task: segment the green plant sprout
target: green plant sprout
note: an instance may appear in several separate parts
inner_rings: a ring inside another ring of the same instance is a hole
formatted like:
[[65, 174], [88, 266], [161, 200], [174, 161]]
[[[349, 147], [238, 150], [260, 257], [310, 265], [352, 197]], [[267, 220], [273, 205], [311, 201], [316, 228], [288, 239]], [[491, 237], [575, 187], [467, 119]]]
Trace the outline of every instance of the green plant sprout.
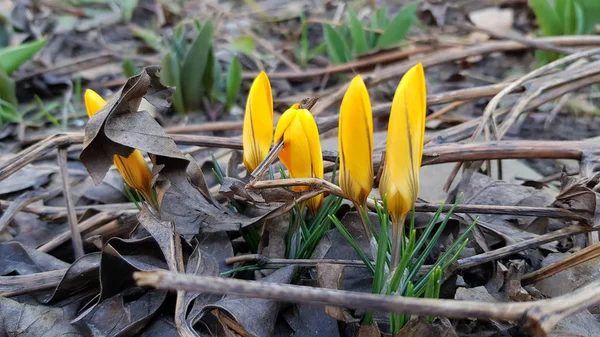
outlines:
[[[456, 206], [460, 201], [460, 197], [446, 215], [443, 221], [437, 226], [443, 207], [439, 208], [417, 240], [417, 232], [414, 226], [415, 219], [413, 210], [408, 233], [408, 239], [403, 242], [398, 266], [390, 271], [390, 264], [389, 257], [391, 253], [390, 234], [390, 218], [386, 200], [382, 206], [376, 201], [376, 209], [380, 226], [379, 233], [375, 233], [374, 237], [377, 243], [377, 253], [374, 265], [370, 260], [341, 222], [334, 216], [330, 215], [331, 220], [342, 235], [355, 250], [357, 254], [373, 275], [372, 293], [413, 297], [438, 298], [440, 290], [443, 272], [457, 259], [468, 242], [468, 235], [477, 223], [477, 219], [463, 232], [446, 252], [420, 277], [419, 273], [446, 226]], [[390, 331], [394, 336], [410, 319], [409, 315], [393, 313], [390, 317]], [[369, 325], [373, 322], [374, 311], [369, 311], [362, 320], [362, 325]]]
[[357, 57], [377, 50], [390, 48], [396, 46], [400, 43], [405, 40], [411, 26], [417, 20], [416, 11], [420, 1], [417, 1], [405, 6], [390, 20], [387, 15], [387, 6], [383, 6], [377, 9], [371, 17], [369, 28], [365, 28], [365, 24], [360, 21], [354, 11], [350, 10], [348, 13], [348, 21], [342, 24], [336, 29], [327, 23], [323, 25], [326, 48], [330, 61], [335, 64], [340, 64], [347, 63], [353, 60]]
[[181, 114], [206, 110], [206, 103], [216, 104], [225, 110], [229, 110], [233, 104], [241, 86], [241, 78], [242, 68], [237, 56], [233, 58], [228, 68], [226, 76], [223, 76], [221, 68], [214, 55], [213, 38], [213, 27], [212, 20], [208, 19], [203, 26], [198, 20], [194, 20], [193, 29], [199, 33], [196, 39], [187, 47], [184, 36], [185, 22], [179, 24], [168, 46], [169, 51], [165, 55], [161, 63], [162, 69], [161, 77], [165, 85], [175, 86], [176, 90], [173, 96], [173, 105], [176, 112]]

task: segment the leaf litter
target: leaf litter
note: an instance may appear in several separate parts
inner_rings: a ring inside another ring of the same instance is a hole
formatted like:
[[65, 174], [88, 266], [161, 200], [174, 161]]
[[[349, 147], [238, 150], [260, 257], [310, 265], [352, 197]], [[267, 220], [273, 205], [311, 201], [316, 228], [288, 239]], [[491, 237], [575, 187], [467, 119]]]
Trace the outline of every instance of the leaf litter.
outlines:
[[[125, 228], [114, 235], [87, 236], [86, 255], [73, 261], [68, 242], [46, 252], [35, 249], [55, 237], [47, 233], [34, 240], [22, 240], [31, 233], [16, 217], [12, 218], [0, 245], [0, 335], [14, 336], [59, 335], [129, 336], [196, 335], [225, 335], [380, 336], [389, 323], [385, 315], [376, 315], [376, 325], [360, 327], [359, 322], [365, 310], [354, 310], [331, 305], [323, 307], [188, 291], [171, 292], [137, 286], [132, 276], [135, 271], [169, 270], [193, 275], [223, 277], [231, 273], [237, 278], [284, 284], [299, 283], [323, 288], [369, 292], [373, 280], [366, 268], [340, 264], [321, 263], [299, 267], [289, 261], [275, 270], [233, 270], [249, 264], [225, 262], [228, 258], [253, 253], [245, 237], [251, 229], [258, 229], [260, 239], [256, 253], [271, 258], [284, 259], [289, 218], [281, 209], [302, 195], [287, 188], [256, 190], [247, 188], [248, 177], [239, 177], [240, 160], [232, 158], [217, 192], [194, 158], [171, 138], [163, 124], [165, 120], [138, 109], [144, 99], [162, 112], [170, 107], [174, 89], [161, 84], [159, 66], [149, 66], [125, 81], [106, 106], [87, 123], [80, 159], [97, 188], [82, 185], [80, 205], [88, 202], [97, 207], [126, 201], [119, 176], [111, 168], [115, 153], [126, 157], [136, 148], [147, 154], [152, 164], [152, 181], [161, 207], [157, 212], [145, 205], [139, 213], [133, 229]], [[521, 287], [521, 278], [528, 273], [570, 256], [553, 241], [504, 255], [496, 261], [444, 276], [444, 297], [490, 303], [529, 301], [571, 292], [575, 287], [557, 289], [548, 286], [570, 282], [579, 286], [595, 278], [596, 259], [531, 285]], [[446, 202], [453, 203], [462, 192], [461, 204], [522, 207], [555, 207], [570, 210], [588, 219], [587, 224], [597, 227], [599, 222], [598, 174], [572, 177], [564, 174], [560, 181], [560, 190], [546, 187], [536, 189], [495, 179], [480, 173], [466, 174]], [[448, 248], [475, 217], [479, 216], [482, 236], [471, 241], [459, 259], [537, 239], [551, 231], [579, 224], [576, 220], [560, 220], [545, 217], [471, 212], [454, 215], [427, 260], [427, 265]], [[433, 322], [414, 317], [397, 336], [456, 336], [523, 335], [518, 322], [436, 318]], [[2, 198], [16, 202], [19, 194], [37, 191], [58, 175], [57, 169], [30, 164], [0, 182]], [[329, 229], [312, 256], [313, 260], [359, 260], [358, 256], [336, 229]], [[527, 94], [551, 90], [565, 81], [574, 81], [595, 75], [587, 66], [526, 82]], [[583, 311], [559, 323], [551, 335], [592, 336], [598, 323], [588, 310]], [[467, 16], [477, 26], [501, 25], [503, 31], [522, 21], [522, 8], [504, 10], [494, 7], [491, 13], [510, 13], [510, 19], [497, 17], [503, 22], [486, 22], [486, 11], [466, 8]], [[362, 234], [360, 215], [346, 207], [338, 215], [370, 260], [374, 259], [369, 242]], [[112, 9], [86, 14], [74, 28], [81, 33], [92, 31], [105, 18], [118, 22], [121, 18]], [[452, 25], [452, 18], [445, 17], [461, 5], [426, 1], [420, 10], [430, 11], [439, 26]], [[36, 14], [18, 2], [18, 21], [26, 33], [36, 35]], [[460, 72], [462, 79], [483, 78], [481, 70], [498, 59], [482, 58], [479, 65], [462, 63]], [[584, 248], [592, 238], [580, 233], [570, 247], [572, 252]], [[286, 80], [274, 82], [275, 91], [288, 95], [291, 87]], [[64, 214], [59, 222], [54, 220], [45, 231], [64, 230]], [[66, 212], [64, 205], [51, 206], [35, 203], [23, 207], [56, 207], [45, 211]], [[81, 222], [98, 211], [84, 212], [79, 208], [76, 214]], [[273, 59], [260, 56], [268, 69], [277, 69]], [[373, 211], [369, 215], [374, 228], [379, 228], [379, 219]], [[51, 88], [51, 74], [36, 80]], [[59, 49], [60, 41], [52, 40], [48, 49]], [[454, 122], [449, 118], [439, 120], [443, 128]], [[111, 232], [108, 224], [102, 224], [97, 230]], [[448, 88], [457, 85], [450, 80], [441, 80]], [[456, 67], [445, 67], [444, 72], [458, 73]], [[311, 90], [317, 85], [307, 81], [303, 86]], [[502, 79], [504, 74], [498, 72], [491, 75]], [[541, 105], [544, 99], [537, 99], [533, 105]], [[118, 32], [108, 39], [119, 39]]]

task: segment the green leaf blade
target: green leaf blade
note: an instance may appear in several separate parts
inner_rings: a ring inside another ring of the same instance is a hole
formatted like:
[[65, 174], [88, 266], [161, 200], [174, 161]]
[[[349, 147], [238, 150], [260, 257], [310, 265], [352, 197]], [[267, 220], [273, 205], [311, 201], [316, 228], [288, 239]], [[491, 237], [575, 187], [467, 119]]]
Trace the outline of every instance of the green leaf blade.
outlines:
[[353, 10], [349, 11], [350, 25], [350, 32], [352, 40], [353, 46], [353, 51], [355, 56], [366, 53], [369, 50], [365, 34], [365, 31], [360, 21], [357, 17]]
[[228, 70], [226, 88], [226, 94], [227, 92], [225, 109], [229, 110], [235, 101], [235, 99], [240, 89], [242, 80], [242, 67], [236, 55], [232, 60]]
[[410, 27], [416, 20], [416, 10], [418, 6], [419, 2], [414, 2], [400, 10], [387, 26], [384, 32], [379, 38], [377, 44], [377, 48], [387, 48], [397, 44], [402, 41], [407, 37]]
[[187, 112], [200, 110], [201, 106], [204, 89], [203, 87], [204, 75], [207, 70], [207, 66], [210, 61], [209, 59], [213, 36], [213, 25], [210, 18], [202, 27], [198, 36], [193, 43], [185, 57], [182, 68], [181, 75], [181, 88], [184, 105]]
[[349, 60], [347, 56], [347, 45], [343, 40], [340, 34], [328, 24], [324, 24], [323, 28], [324, 30], [324, 34], [327, 47], [327, 52], [330, 59], [332, 63], [339, 64], [347, 63]]
[[15, 71], [24, 63], [31, 58], [45, 45], [47, 41], [47, 37], [45, 37], [37, 41], [22, 44], [18, 46], [4, 48], [0, 50], [0, 67], [9, 75]]

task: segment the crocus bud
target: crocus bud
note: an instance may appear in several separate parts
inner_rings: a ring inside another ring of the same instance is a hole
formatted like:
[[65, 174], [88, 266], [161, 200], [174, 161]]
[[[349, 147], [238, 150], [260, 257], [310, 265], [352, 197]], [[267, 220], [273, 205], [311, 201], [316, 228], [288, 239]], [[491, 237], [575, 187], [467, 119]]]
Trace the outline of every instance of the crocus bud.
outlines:
[[420, 63], [408, 70], [401, 80], [394, 97], [389, 120], [385, 159], [379, 190], [382, 198], [386, 198], [392, 222], [392, 260], [397, 259], [399, 255], [400, 240], [403, 240], [403, 224], [406, 216], [416, 202], [419, 191], [419, 175], [422, 159], [426, 114], [426, 90], [424, 72]]
[[339, 184], [346, 197], [358, 205], [365, 206], [367, 198], [372, 189], [373, 181], [373, 166], [372, 162], [373, 150], [373, 126], [371, 105], [367, 89], [359, 74], [351, 82], [343, 98], [340, 110], [338, 134], [339, 154]]
[[[300, 109], [295, 105], [282, 114], [275, 131], [274, 141], [276, 143], [283, 139], [283, 147], [278, 157], [288, 170], [291, 178], [323, 178], [324, 174], [322, 153], [319, 135], [317, 125], [311, 113], [305, 109]], [[320, 194], [307, 201], [308, 207], [312, 214], [316, 214], [323, 201], [323, 196]], [[310, 188], [306, 186], [297, 186], [292, 188], [296, 191], [304, 191]]]
[[247, 171], [252, 172], [262, 162], [269, 152], [273, 136], [273, 105], [271, 88], [269, 80], [265, 72], [261, 72], [253, 82], [247, 100], [243, 126], [243, 161]]

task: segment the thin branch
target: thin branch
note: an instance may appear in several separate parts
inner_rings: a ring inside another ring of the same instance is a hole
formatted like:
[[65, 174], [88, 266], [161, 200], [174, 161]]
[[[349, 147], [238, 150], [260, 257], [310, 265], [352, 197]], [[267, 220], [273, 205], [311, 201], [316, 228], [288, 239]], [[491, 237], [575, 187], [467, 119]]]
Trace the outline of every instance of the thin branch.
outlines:
[[[494, 52], [524, 50], [530, 47], [520, 43], [511, 41], [491, 41], [471, 46], [446, 49], [424, 55], [419, 60], [425, 68], [444, 63], [467, 58], [471, 56], [488, 54]], [[390, 80], [399, 78], [417, 62], [413, 60], [407, 60], [377, 70], [371, 73], [363, 74], [363, 78], [368, 87]], [[582, 36], [573, 37], [567, 36], [553, 37], [537, 38], [532, 40], [563, 46], [581, 46], [592, 45], [596, 46], [600, 45], [600, 37]], [[334, 88], [317, 106], [313, 113], [318, 115], [341, 100], [346, 90], [348, 85], [344, 84]], [[269, 74], [270, 77], [275, 74]]]
[[600, 230], [600, 228], [596, 228], [580, 225], [573, 225], [568, 227], [545, 234], [507, 246], [481, 254], [461, 259], [456, 262], [456, 267], [459, 269], [465, 269], [511, 255], [526, 249], [538, 247], [543, 244], [554, 241], [577, 234]]
[[133, 276], [139, 286], [151, 286], [159, 289], [184, 290], [200, 293], [207, 293], [266, 299], [284, 302], [312, 305], [330, 305], [367, 310], [401, 313], [424, 316], [433, 315], [454, 318], [474, 318], [524, 322], [532, 333], [542, 336], [548, 335], [558, 321], [563, 318], [600, 302], [600, 281], [596, 281], [567, 295], [545, 300], [515, 303], [494, 303], [440, 299], [430, 299], [371, 294], [359, 292], [316, 288], [303, 286], [231, 279], [175, 273], [167, 271], [156, 271], [152, 272], [135, 272]]
[[[562, 218], [580, 221], [586, 223], [590, 221], [587, 218], [569, 210], [560, 208], [517, 206], [483, 205], [460, 204], [455, 206], [454, 213], [498, 214], [507, 215], [532, 216]], [[259, 181], [253, 184], [248, 184], [246, 188], [255, 190], [298, 186], [308, 186], [316, 190], [343, 197], [345, 196], [340, 187], [324, 179], [312, 178], [299, 178], [295, 179], [279, 179], [264, 181]], [[420, 212], [435, 212], [441, 207], [444, 212], [449, 211], [454, 206], [449, 204], [427, 203], [415, 203], [415, 211]], [[367, 201], [367, 206], [372, 210], [376, 209], [374, 199], [370, 198]]]
[[68, 178], [67, 163], [67, 149], [64, 147], [58, 147], [57, 154], [58, 164], [60, 168], [63, 190], [63, 194], [65, 199], [68, 217], [68, 221], [73, 247], [74, 255], [77, 260], [84, 255], [83, 243], [77, 222], [77, 215], [74, 208], [74, 205], [70, 191], [71, 189], [70, 183]]
[[[115, 219], [116, 219], [125, 214], [136, 214], [138, 213], [137, 209], [133, 210], [118, 212], [103, 212], [96, 214], [89, 218], [83, 221], [77, 225], [77, 233], [83, 233], [91, 230]], [[45, 252], [49, 252], [66, 242], [70, 239], [72, 239], [72, 234], [71, 230], [60, 233], [60, 234], [38, 248], [39, 251]]]
[[523, 276], [521, 283], [524, 285], [531, 284], [550, 277], [562, 271], [596, 258], [600, 256], [600, 244], [597, 243], [580, 250], [561, 260], [555, 262], [547, 266], [530, 273]]

